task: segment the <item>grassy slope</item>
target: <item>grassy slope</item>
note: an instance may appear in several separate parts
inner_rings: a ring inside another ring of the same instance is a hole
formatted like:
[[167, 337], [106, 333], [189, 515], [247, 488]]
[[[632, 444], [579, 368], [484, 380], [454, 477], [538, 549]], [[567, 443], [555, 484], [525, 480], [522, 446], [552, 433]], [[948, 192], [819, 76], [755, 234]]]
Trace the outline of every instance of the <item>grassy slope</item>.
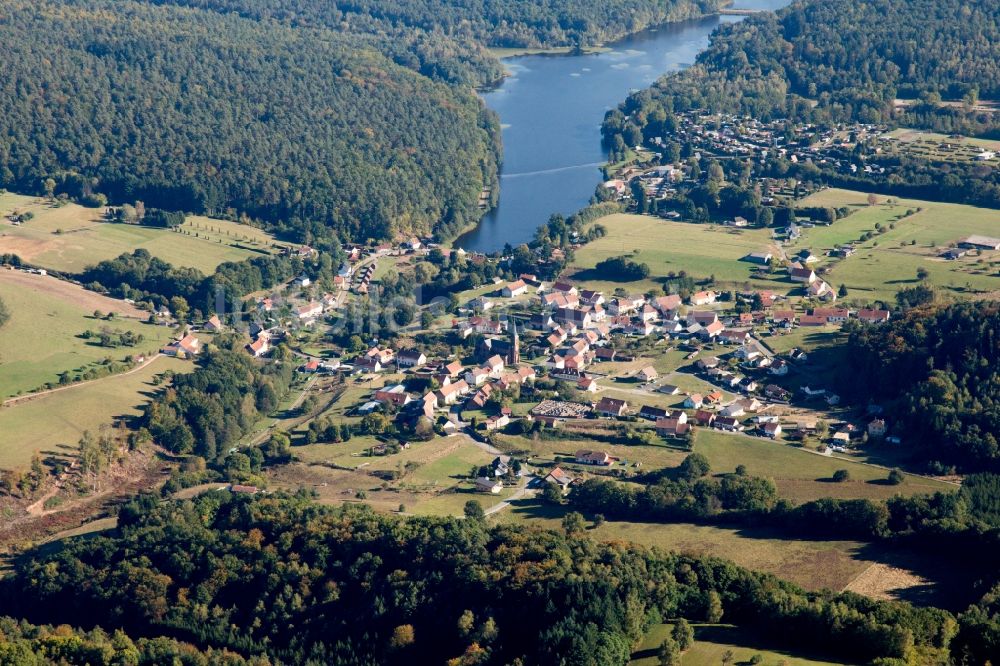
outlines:
[[[629, 255], [637, 248], [641, 252], [632, 259], [648, 264], [652, 277], [663, 277], [669, 272], [687, 271], [692, 276], [704, 278], [714, 274], [717, 280], [738, 283], [749, 280], [752, 264], [739, 260], [749, 253], [766, 250], [770, 247], [770, 230], [735, 230], [715, 225], [702, 225], [662, 220], [654, 217], [625, 214], [615, 214], [598, 220], [609, 231], [606, 236], [585, 245], [577, 251], [573, 268], [581, 270], [578, 279], [585, 279], [589, 287], [610, 291], [623, 284], [599, 280], [599, 276], [590, 274], [586, 269], [591, 269], [600, 261], [614, 256]], [[628, 284], [628, 288], [636, 292], [660, 288], [652, 279]], [[765, 282], [760, 285], [776, 290], [789, 289], [792, 283]]]
[[78, 272], [87, 266], [141, 248], [174, 265], [195, 268], [211, 274], [219, 264], [228, 261], [240, 261], [267, 251], [270, 244], [269, 236], [258, 230], [231, 222], [201, 217], [190, 218], [182, 228], [184, 233], [132, 225], [104, 223], [100, 221], [100, 211], [71, 204], [58, 208], [51, 207], [39, 199], [7, 193], [0, 197], [0, 218], [13, 211], [34, 213], [36, 217], [20, 226], [15, 226], [5, 219], [0, 219], [0, 252], [12, 252], [31, 262], [59, 271]]
[[[81, 304], [40, 290], [26, 290], [21, 284], [6, 280], [0, 274], [0, 296], [11, 312], [10, 320], [0, 329], [0, 399], [22, 392], [33, 391], [45, 383], [57, 381], [60, 372], [76, 369], [108, 357], [120, 360], [129, 355], [154, 351], [172, 336], [171, 328], [142, 323], [138, 320], [120, 318], [114, 321], [95, 320], [92, 315], [93, 310]], [[87, 330], [99, 330], [103, 325], [115, 330], [130, 330], [144, 335], [144, 342], [135, 347], [107, 348], [101, 347], [77, 336]]]
[[85, 430], [97, 431], [100, 427], [119, 417], [137, 414], [140, 407], [157, 388], [153, 383], [154, 377], [166, 371], [185, 372], [195, 368], [192, 363], [161, 357], [140, 371], [129, 375], [110, 377], [88, 384], [75, 387], [10, 407], [0, 409], [0, 468], [26, 467], [34, 453], [40, 451], [45, 455], [67, 455], [75, 451], [79, 438]]
[[[866, 299], [892, 299], [896, 291], [917, 284], [916, 273], [918, 268], [927, 269], [931, 284], [961, 291], [969, 284], [974, 290], [991, 291], [1000, 289], [997, 271], [1000, 253], [984, 252], [982, 257], [967, 257], [957, 261], [946, 261], [936, 257], [951, 243], [969, 234], [1000, 235], [1000, 211], [961, 205], [902, 199], [893, 205], [882, 204], [867, 206], [867, 194], [830, 188], [804, 199], [800, 206], [852, 206], [857, 212], [831, 226], [806, 229], [798, 242], [790, 247], [790, 251], [807, 246], [818, 256], [835, 245], [858, 240], [864, 232], [873, 231], [876, 223], [886, 227], [893, 222], [896, 227], [860, 245], [860, 252], [836, 264], [826, 279], [833, 285], [845, 284], [849, 290], [849, 298]], [[914, 215], [896, 220], [908, 210], [923, 209]]]
[[[892, 486], [880, 483], [887, 475], [886, 470], [850, 460], [816, 454], [788, 445], [753, 437], [727, 434], [712, 430], [698, 429], [694, 449], [708, 457], [714, 473], [732, 472], [738, 464], [744, 464], [751, 475], [769, 477], [775, 481], [780, 496], [796, 501], [806, 501], [823, 497], [854, 498], [887, 498], [899, 494], [905, 495], [954, 490], [954, 486], [923, 477], [907, 475], [902, 485]], [[842, 483], [833, 483], [828, 480], [837, 469], [848, 469], [852, 480]]]

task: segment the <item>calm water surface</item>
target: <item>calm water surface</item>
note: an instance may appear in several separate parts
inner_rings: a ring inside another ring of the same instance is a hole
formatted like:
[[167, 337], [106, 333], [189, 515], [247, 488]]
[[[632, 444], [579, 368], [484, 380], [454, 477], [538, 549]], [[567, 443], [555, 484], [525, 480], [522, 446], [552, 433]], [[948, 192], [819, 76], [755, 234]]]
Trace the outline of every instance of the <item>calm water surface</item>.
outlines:
[[[498, 89], [483, 95], [487, 105], [500, 115], [504, 148], [499, 205], [484, 218], [477, 228], [462, 236], [455, 244], [468, 250], [489, 252], [501, 249], [508, 242], [514, 245], [532, 239], [535, 229], [553, 213], [572, 214], [586, 205], [602, 177], [599, 169], [608, 157], [601, 145], [600, 126], [605, 113], [625, 99], [629, 92], [650, 86], [661, 74], [689, 66], [700, 51], [707, 47], [709, 34], [721, 23], [741, 19], [728, 16], [658, 27], [613, 44], [611, 51], [592, 55], [568, 56], [526, 56], [504, 60], [511, 74]], [[759, 9], [776, 9], [788, 4], [788, 0], [737, 0], [736, 7]]]

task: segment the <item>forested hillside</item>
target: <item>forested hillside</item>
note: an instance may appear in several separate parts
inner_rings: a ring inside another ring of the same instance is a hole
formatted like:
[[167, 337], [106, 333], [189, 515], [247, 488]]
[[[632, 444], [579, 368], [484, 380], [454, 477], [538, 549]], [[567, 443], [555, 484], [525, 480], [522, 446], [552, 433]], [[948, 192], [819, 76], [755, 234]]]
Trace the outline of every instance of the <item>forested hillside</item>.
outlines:
[[[969, 3], [958, 0], [874, 0], [859, 3], [854, 0], [803, 0], [773, 14], [761, 14], [717, 30], [708, 49], [700, 54], [694, 67], [662, 78], [650, 89], [635, 93], [620, 108], [626, 117], [612, 111], [604, 128], [607, 137], [629, 134], [629, 124], [640, 130], [666, 112], [700, 108], [718, 112], [738, 112], [764, 119], [789, 117], [802, 120], [879, 122], [888, 120], [951, 131], [986, 131], [1000, 127], [997, 117], [973, 109], [976, 99], [995, 100], [1000, 96], [1000, 4], [993, 2]], [[894, 116], [893, 102], [896, 97], [922, 99], [900, 116]], [[937, 104], [941, 99], [966, 100], [966, 106], [943, 107]]]
[[924, 656], [947, 648], [958, 626], [947, 612], [870, 600], [850, 594], [810, 594], [770, 576], [752, 573], [721, 561], [661, 553], [622, 544], [599, 544], [581, 535], [511, 527], [490, 528], [472, 512], [467, 520], [382, 517], [364, 506], [322, 507], [304, 498], [250, 498], [215, 492], [183, 504], [144, 498], [122, 509], [118, 533], [70, 543], [59, 553], [28, 555], [1, 591], [4, 609], [53, 622], [121, 628], [136, 636], [168, 634], [216, 649], [226, 647], [246, 655], [264, 655], [283, 663], [365, 666], [379, 664], [540, 664], [623, 665], [648, 626], [670, 618], [733, 622], [849, 661]]
[[69, 168], [97, 181], [92, 187], [119, 201], [143, 200], [150, 207], [218, 213], [230, 208], [298, 231], [301, 238], [330, 229], [358, 238], [388, 236], [403, 229], [428, 230], [440, 223], [459, 225], [476, 215], [475, 201], [483, 185], [495, 181], [495, 123], [471, 92], [437, 83], [392, 63], [377, 53], [357, 49], [356, 41], [327, 32], [289, 28], [216, 13], [124, 1], [16, 2], [6, 3], [0, 22], [0, 38], [5, 44], [0, 95], [5, 110], [0, 125], [0, 181], [11, 189], [36, 190], [51, 173]]
[[845, 393], [861, 404], [872, 402], [885, 408], [892, 422], [897, 423], [907, 449], [919, 451], [924, 460], [974, 469], [997, 470], [1000, 462], [1000, 442], [996, 439], [1000, 428], [1000, 307], [993, 301], [916, 308], [898, 319], [877, 327], [855, 326], [850, 334], [846, 352], [852, 363], [845, 369], [842, 386]]
[[5, 44], [0, 82], [0, 187], [41, 194], [49, 177], [56, 181], [56, 192], [83, 200], [99, 192], [116, 204], [141, 200], [150, 208], [257, 218], [303, 242], [332, 233], [358, 240], [416, 232], [450, 236], [479, 218], [478, 199], [484, 186], [496, 193], [500, 129], [471, 88], [499, 80], [503, 69], [484, 44], [542, 46], [593, 43], [666, 20], [692, 17], [714, 9], [718, 0], [620, 0], [610, 3], [587, 0], [486, 2], [328, 2], [309, 0], [11, 0], [0, 16], [0, 38]]
[[718, 0], [607, 0], [600, 2], [593, 0], [420, 0], [233, 0], [148, 0], [158, 3], [207, 8], [261, 18], [265, 17], [293, 24], [318, 24], [359, 33], [381, 35], [415, 33], [439, 33], [432, 38], [440, 40], [440, 32], [463, 43], [477, 42], [496, 47], [540, 47], [590, 45], [618, 38], [650, 26], [699, 16], [716, 11], [723, 4]]

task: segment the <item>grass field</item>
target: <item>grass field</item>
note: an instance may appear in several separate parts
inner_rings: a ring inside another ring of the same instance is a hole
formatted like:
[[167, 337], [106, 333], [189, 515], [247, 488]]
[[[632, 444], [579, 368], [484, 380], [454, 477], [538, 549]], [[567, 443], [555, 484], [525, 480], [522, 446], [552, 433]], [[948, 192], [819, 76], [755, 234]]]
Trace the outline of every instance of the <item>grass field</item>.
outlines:
[[[734, 665], [749, 664], [754, 656], [759, 656], [761, 666], [831, 666], [844, 665], [844, 661], [822, 661], [803, 657], [800, 653], [782, 650], [772, 643], [763, 641], [751, 632], [731, 625], [695, 625], [695, 644], [681, 656], [681, 666], [716, 666], [723, 663], [723, 655], [728, 652], [732, 653]], [[632, 656], [631, 666], [658, 666], [657, 650], [672, 628], [668, 623], [654, 626]]]
[[187, 372], [195, 368], [191, 363], [161, 356], [140, 371], [126, 375], [109, 377], [87, 384], [50, 394], [5, 408], [0, 408], [0, 468], [8, 469], [26, 466], [35, 452], [41, 452], [45, 455], [63, 456], [75, 452], [80, 435], [86, 430], [94, 431], [118, 418], [138, 414], [140, 408], [158, 388], [153, 380], [166, 371]]
[[[773, 479], [781, 497], [800, 502], [825, 497], [848, 498], [888, 498], [898, 494], [905, 495], [955, 490], [955, 486], [924, 477], [907, 475], [901, 485], [893, 486], [882, 483], [888, 474], [885, 469], [837, 457], [819, 455], [790, 445], [754, 437], [722, 433], [714, 430], [698, 429], [695, 438], [694, 450], [708, 456], [713, 473], [728, 473], [734, 471], [737, 465], [745, 465], [749, 474]], [[830, 482], [833, 472], [839, 469], [848, 469], [851, 479], [842, 483]]]
[[[79, 272], [89, 265], [141, 248], [174, 265], [196, 268], [210, 275], [221, 262], [238, 261], [270, 252], [273, 240], [262, 231], [232, 222], [201, 217], [191, 217], [176, 231], [132, 225], [101, 222], [101, 209], [85, 208], [75, 204], [53, 207], [41, 199], [6, 193], [0, 197], [0, 251], [18, 254], [24, 260], [54, 270], [69, 272]], [[35, 218], [15, 227], [5, 216], [13, 211], [34, 213]]]
[[[846, 285], [849, 291], [848, 299], [891, 301], [897, 291], [918, 283], [916, 276], [919, 267], [928, 270], [930, 283], [955, 292], [978, 291], [992, 292], [1000, 289], [1000, 252], [988, 252], [954, 261], [942, 260], [937, 256], [959, 238], [972, 234], [995, 236], [1000, 232], [1000, 211], [961, 205], [895, 198], [892, 205], [885, 203], [887, 197], [880, 197], [881, 204], [867, 206], [867, 194], [842, 189], [828, 189], [803, 199], [800, 206], [850, 206], [856, 210], [852, 215], [831, 225], [804, 229], [801, 239], [789, 247], [789, 255], [799, 248], [808, 248], [821, 259], [820, 266], [827, 264], [833, 267], [825, 279], [835, 286]], [[858, 245], [858, 251], [851, 257], [834, 263], [821, 254], [839, 244], [858, 241], [864, 232], [873, 232], [877, 223], [887, 230]], [[904, 217], [906, 211], [920, 208], [920, 212]]]
[[[767, 250], [772, 247], [769, 230], [763, 229], [738, 230], [715, 225], [704, 225], [663, 220], [655, 217], [626, 214], [613, 214], [597, 221], [607, 229], [607, 235], [583, 246], [577, 251], [571, 270], [575, 279], [585, 281], [589, 287], [610, 292], [624, 284], [604, 280], [592, 270], [598, 262], [611, 257], [628, 255], [635, 261], [648, 264], [652, 278], [665, 276], [670, 272], [678, 273], [684, 271], [697, 278], [705, 278], [714, 275], [718, 281], [740, 284], [750, 279], [750, 272], [754, 265], [740, 260], [749, 253]], [[627, 287], [634, 291], [659, 290], [659, 284], [651, 278], [640, 282], [629, 283]], [[792, 287], [791, 283], [756, 281], [760, 286], [780, 291]]]
[[[791, 445], [755, 437], [697, 428], [694, 441], [694, 451], [704, 454], [709, 460], [713, 474], [732, 473], [738, 465], [745, 465], [749, 474], [774, 479], [780, 497], [799, 502], [826, 497], [875, 499], [940, 491], [953, 491], [956, 486], [924, 477], [907, 475], [903, 483], [895, 487], [882, 483], [887, 476], [887, 470], [850, 459], [816, 454]], [[593, 449], [606, 451], [631, 469], [640, 462], [642, 472], [677, 467], [688, 453], [666, 445], [628, 445], [610, 444], [589, 439], [582, 432], [578, 438], [534, 439], [520, 436], [502, 435], [497, 438], [497, 445], [506, 451], [530, 451], [532, 463], [551, 464], [572, 456], [578, 449]], [[837, 469], [848, 469], [850, 481], [835, 483], [830, 480]], [[577, 467], [573, 462], [561, 462], [569, 468]], [[592, 469], [582, 466], [581, 471]]]
[[[725, 559], [745, 568], [774, 575], [809, 590], [850, 590], [873, 598], [906, 600], [918, 604], [961, 610], [974, 600], [973, 583], [980, 574], [942, 563], [940, 557], [919, 555], [892, 547], [852, 540], [796, 538], [784, 532], [752, 527], [741, 528], [685, 523], [656, 523], [621, 521], [607, 521], [596, 528], [588, 521], [587, 535], [598, 541], [631, 543], [694, 556], [707, 556]], [[491, 523], [526, 523], [547, 529], [560, 530], [562, 517], [571, 509], [565, 506], [554, 506], [537, 499], [517, 499], [509, 507], [491, 516]]]
[[[863, 555], [865, 543], [849, 540], [814, 540], [789, 538], [787, 534], [782, 534], [760, 529], [742, 529], [685, 523], [653, 523], [622, 521], [607, 521], [599, 527], [590, 526], [586, 533], [597, 541], [620, 541], [698, 556], [711, 556], [729, 560], [748, 569], [774, 574], [809, 589], [842, 589], [874, 563]], [[544, 504], [537, 500], [517, 500], [507, 510], [495, 514], [494, 521], [515, 523], [526, 522], [549, 529], [561, 530], [561, 518], [568, 509]]]
[[[401, 503], [411, 513], [426, 515], [461, 515], [465, 501], [477, 498], [487, 509], [511, 495], [515, 489], [505, 489], [499, 496], [475, 492], [467, 477], [473, 466], [488, 464], [494, 458], [463, 435], [415, 443], [398, 453], [384, 456], [368, 456], [365, 451], [379, 442], [372, 437], [356, 437], [343, 444], [318, 444], [294, 447], [293, 452], [303, 464], [286, 466], [275, 471], [272, 478], [280, 488], [311, 487], [319, 493], [321, 501], [336, 503], [356, 500], [357, 491], [362, 490], [366, 493], [365, 501], [381, 510], [396, 510]], [[392, 471], [400, 475], [397, 479], [386, 482], [376, 475]]]
[[[49, 382], [57, 382], [60, 372], [80, 369], [106, 358], [120, 360], [130, 355], [154, 353], [173, 333], [170, 328], [143, 323], [138, 317], [144, 314], [121, 301], [117, 301], [85, 290], [78, 286], [49, 277], [31, 275], [18, 271], [0, 270], [0, 296], [11, 313], [9, 321], [0, 328], [0, 399], [37, 389]], [[118, 331], [130, 331], [144, 335], [145, 341], [134, 347], [105, 348], [77, 336], [87, 330], [98, 331], [103, 325]], [[112, 321], [93, 319], [95, 309], [105, 313], [114, 311], [124, 315]]]

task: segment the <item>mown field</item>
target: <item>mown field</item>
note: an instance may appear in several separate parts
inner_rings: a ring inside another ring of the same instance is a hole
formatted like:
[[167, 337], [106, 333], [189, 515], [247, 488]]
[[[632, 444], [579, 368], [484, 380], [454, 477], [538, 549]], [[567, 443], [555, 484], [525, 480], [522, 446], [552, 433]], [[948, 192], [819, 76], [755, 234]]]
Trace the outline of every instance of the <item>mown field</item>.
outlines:
[[[920, 476], [906, 475], [903, 484], [893, 486], [883, 483], [887, 475], [885, 469], [838, 457], [821, 455], [787, 444], [749, 436], [723, 433], [715, 430], [698, 429], [694, 442], [694, 450], [708, 456], [713, 473], [731, 473], [740, 464], [745, 465], [749, 474], [773, 479], [778, 489], [779, 496], [798, 502], [825, 497], [885, 499], [896, 495], [908, 495], [940, 491], [953, 492], [957, 486]], [[831, 482], [831, 477], [837, 469], [849, 470], [850, 480], [840, 483]]]
[[[343, 502], [363, 500], [380, 510], [395, 511], [402, 504], [407, 512], [426, 515], [461, 515], [466, 500], [477, 499], [487, 509], [502, 501], [514, 493], [516, 489], [505, 489], [499, 496], [475, 492], [468, 476], [473, 467], [487, 464], [495, 457], [474, 444], [466, 436], [453, 436], [425, 442], [415, 442], [407, 449], [388, 455], [369, 455], [369, 450], [380, 442], [372, 437], [355, 437], [346, 443], [332, 444], [316, 444], [293, 447], [293, 453], [300, 462], [273, 470], [272, 481], [276, 487], [292, 489], [303, 487], [316, 490], [321, 501], [338, 504]], [[386, 474], [396, 475], [395, 479], [387, 479]]]
[[[738, 465], [744, 465], [750, 475], [770, 478], [776, 483], [779, 496], [799, 503], [825, 497], [882, 499], [894, 496], [956, 490], [954, 485], [919, 476], [906, 475], [903, 484], [892, 486], [884, 483], [889, 470], [851, 459], [822, 455], [785, 443], [739, 434], [730, 434], [710, 429], [696, 428], [693, 450], [706, 456], [710, 462], [712, 474], [733, 473]], [[522, 436], [500, 435], [497, 440], [499, 448], [513, 452], [529, 452], [532, 462], [548, 466], [571, 456], [579, 449], [603, 450], [620, 459], [616, 466], [633, 469], [638, 462], [642, 472], [676, 467], [688, 453], [674, 446], [609, 444], [585, 437], [585, 432], [574, 438], [571, 429], [567, 428], [566, 437], [535, 439]], [[839, 483], [832, 482], [833, 473], [840, 469], [848, 469], [850, 480]], [[589, 473], [593, 468], [576, 465], [571, 461], [559, 463]], [[594, 428], [600, 427], [600, 422], [595, 422]]]
[[[20, 271], [0, 270], [0, 296], [10, 312], [10, 319], [0, 330], [0, 399], [35, 390], [47, 383], [57, 381], [61, 372], [79, 370], [107, 358], [122, 360], [127, 356], [155, 352], [173, 335], [171, 328], [146, 324], [140, 318], [148, 315], [123, 302], [105, 297], [69, 283], [45, 276], [30, 275]], [[108, 348], [79, 336], [87, 330], [98, 331], [103, 327], [118, 331], [130, 331], [143, 335], [145, 341], [133, 347]], [[113, 311], [119, 314], [114, 320], [95, 319], [93, 313], [98, 310], [105, 314]]]
[[[141, 248], [176, 266], [196, 268], [207, 274], [212, 273], [219, 264], [228, 261], [239, 261], [271, 251], [273, 240], [262, 231], [232, 222], [202, 217], [191, 217], [176, 231], [132, 225], [101, 222], [102, 210], [83, 207], [75, 204], [55, 207], [38, 198], [6, 193], [0, 196], [0, 253], [15, 253], [28, 262], [63, 272], [79, 272], [89, 265]], [[35, 217], [19, 226], [12, 225], [5, 215], [14, 212], [32, 212]]]
[[[695, 278], [707, 278], [714, 275], [717, 281], [739, 284], [749, 280], [753, 264], [739, 260], [750, 253], [767, 250], [772, 247], [769, 229], [749, 229], [739, 230], [716, 225], [705, 225], [663, 220], [655, 217], [626, 214], [613, 214], [597, 221], [607, 229], [607, 235], [583, 246], [577, 251], [568, 276], [586, 283], [589, 287], [610, 292], [623, 284], [604, 279], [592, 269], [602, 260], [628, 254], [634, 261], [649, 264], [651, 278], [662, 277], [671, 272], [677, 273], [684, 271]], [[660, 286], [653, 278], [628, 284], [633, 291], [659, 290]], [[792, 284], [769, 281], [757, 281], [763, 287], [779, 290], [791, 288]]]
[[191, 363], [165, 357], [160, 357], [144, 368], [131, 374], [109, 377], [86, 384], [75, 386], [7, 407], [0, 408], [0, 468], [8, 469], [27, 466], [35, 453], [40, 452], [45, 456], [65, 456], [74, 454], [81, 436], [86, 429], [95, 432], [102, 426], [120, 418], [138, 414], [141, 407], [162, 385], [159, 379], [165, 371], [187, 372], [195, 368]]
[[[800, 653], [781, 650], [772, 643], [763, 641], [750, 632], [731, 625], [695, 625], [695, 644], [683, 654], [680, 662], [682, 666], [714, 666], [725, 663], [722, 656], [731, 652], [733, 664], [749, 664], [755, 656], [761, 659], [758, 663], [762, 666], [835, 666], [844, 662], [823, 661], [804, 657]], [[633, 655], [631, 666], [659, 666], [656, 650], [673, 628], [668, 623], [654, 626]]]
[[[836, 287], [844, 283], [849, 291], [848, 299], [865, 300], [892, 300], [898, 290], [918, 284], [917, 271], [922, 268], [928, 272], [927, 282], [955, 293], [992, 292], [1000, 289], [1000, 252], [988, 252], [954, 261], [942, 260], [938, 255], [959, 239], [970, 234], [1000, 236], [1000, 211], [961, 205], [894, 198], [891, 205], [881, 196], [876, 206], [867, 205], [867, 194], [842, 189], [828, 189], [803, 199], [800, 206], [850, 206], [856, 210], [852, 215], [831, 225], [804, 229], [801, 239], [788, 247], [789, 255], [801, 248], [808, 248], [821, 260], [818, 265], [832, 267], [825, 279]], [[822, 256], [824, 252], [840, 244], [859, 241], [865, 232], [873, 232], [872, 239], [858, 244], [859, 251], [847, 259], [834, 261]], [[885, 233], [874, 234], [876, 223], [884, 227]], [[904, 218], [905, 212], [921, 210]]]

